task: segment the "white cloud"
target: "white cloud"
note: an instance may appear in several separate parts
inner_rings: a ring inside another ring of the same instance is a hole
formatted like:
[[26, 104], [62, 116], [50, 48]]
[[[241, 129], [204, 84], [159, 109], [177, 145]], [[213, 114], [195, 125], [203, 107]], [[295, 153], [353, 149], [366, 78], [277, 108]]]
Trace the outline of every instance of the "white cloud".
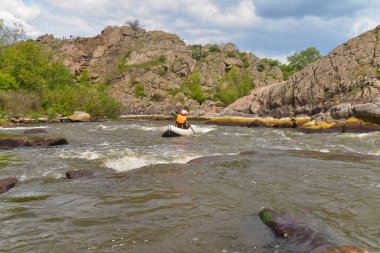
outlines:
[[40, 17], [41, 13], [41, 9], [34, 5], [29, 6], [25, 4], [20, 0], [15, 0], [11, 1], [0, 1], [0, 19], [3, 19], [6, 25], [12, 27], [14, 23], [22, 24], [27, 36], [31, 36], [32, 37], [36, 36], [40, 33], [36, 27], [31, 24]]
[[354, 20], [352, 26], [350, 33], [350, 34], [352, 37], [360, 35], [360, 34], [372, 29], [374, 29], [378, 24], [379, 26], [379, 20], [368, 18], [370, 17], [361, 17]]
[[[380, 21], [379, 13], [380, 5], [377, 0], [368, 0], [361, 2], [354, 0], [346, 0], [347, 7], [337, 10], [329, 7], [337, 5], [327, 0], [320, 1], [317, 5], [317, 10], [310, 9], [311, 5], [307, 4], [302, 0], [295, 0], [288, 3], [283, 0], [183, 0], [45, 0], [0, 0], [0, 15], [8, 24], [14, 21], [23, 24], [25, 30], [30, 37], [50, 33], [57, 37], [73, 35], [88, 37], [97, 35], [108, 25], [121, 25], [131, 19], [138, 19], [146, 30], [161, 30], [179, 35], [183, 39], [188, 42], [205, 44], [210, 43], [234, 42], [239, 49], [251, 51], [263, 57], [270, 57], [284, 61], [288, 52], [302, 50], [310, 46], [314, 46], [325, 53], [347, 40], [375, 27]], [[327, 9], [329, 15], [324, 15]]]
[[38, 18], [41, 12], [41, 11], [37, 6], [33, 5], [28, 6], [24, 4], [22, 0], [13, 0], [11, 1], [1, 1], [0, 4], [1, 16], [5, 15], [5, 13], [9, 13], [11, 17], [15, 20], [22, 20], [26, 22], [30, 22], [33, 21]]
[[199, 1], [195, 4], [191, 1], [187, 1], [187, 6], [186, 10], [192, 17], [197, 18], [203, 23], [213, 26], [214, 25], [228, 27], [237, 27], [255, 25], [259, 19], [255, 13], [255, 7], [251, 0], [242, 0], [235, 6], [227, 6], [223, 10], [222, 6], [215, 4], [210, 1], [204, 0], [203, 1]]
[[286, 64], [289, 62], [285, 59], [290, 55], [291, 55], [295, 53], [295, 51], [292, 51], [288, 53], [284, 54], [279, 54], [269, 53], [261, 51], [256, 51], [258, 52], [253, 52], [254, 54], [260, 58], [267, 58], [277, 60], [284, 64]]

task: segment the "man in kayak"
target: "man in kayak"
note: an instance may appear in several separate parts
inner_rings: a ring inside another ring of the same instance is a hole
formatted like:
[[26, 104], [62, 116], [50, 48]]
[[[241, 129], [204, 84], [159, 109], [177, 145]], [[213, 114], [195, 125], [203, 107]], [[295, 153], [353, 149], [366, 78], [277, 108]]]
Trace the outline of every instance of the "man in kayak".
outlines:
[[180, 113], [178, 113], [174, 111], [172, 113], [173, 116], [176, 116], [176, 127], [184, 129], [188, 129], [189, 127], [188, 121], [187, 120], [188, 114], [187, 110], [181, 110]]

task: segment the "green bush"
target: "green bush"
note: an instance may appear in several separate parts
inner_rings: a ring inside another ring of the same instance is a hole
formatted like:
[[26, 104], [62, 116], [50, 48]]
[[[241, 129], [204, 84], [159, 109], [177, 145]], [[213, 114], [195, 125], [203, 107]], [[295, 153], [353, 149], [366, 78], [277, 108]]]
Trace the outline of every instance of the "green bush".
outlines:
[[257, 69], [259, 72], [263, 72], [265, 69], [265, 64], [261, 63], [257, 65]]
[[101, 118], [106, 116], [112, 118], [118, 117], [121, 111], [121, 105], [118, 103], [106, 93], [106, 88], [102, 85], [94, 86], [72, 85], [69, 85], [48, 91], [43, 94], [43, 104], [47, 111], [51, 113], [50, 117], [54, 118], [54, 113], [58, 113], [66, 116], [71, 115], [75, 111], [79, 110], [88, 112], [93, 118]]
[[139, 83], [137, 84], [136, 84], [134, 92], [134, 96], [138, 98], [142, 98], [141, 99], [145, 97], [146, 97], [144, 86], [143, 84]]
[[13, 78], [10, 74], [3, 72], [0, 71], [0, 90], [4, 91], [9, 90], [14, 90], [18, 88], [19, 87], [17, 82], [16, 82], [15, 78]]
[[187, 79], [185, 79], [182, 85], [180, 90], [186, 95], [202, 104], [206, 99], [200, 83], [201, 79], [201, 73], [198, 71], [196, 71], [189, 75]]
[[151, 59], [147, 61], [135, 64], [131, 64], [129, 65], [122, 62], [119, 63], [117, 69], [117, 73], [115, 74], [119, 74], [123, 72], [127, 72], [133, 70], [131, 69], [140, 68], [147, 68], [157, 66], [162, 64], [165, 63], [166, 59], [167, 58], [163, 55], [159, 56], [159, 57]]
[[207, 57], [207, 53], [205, 51], [204, 53], [203, 46], [201, 45], [194, 45], [190, 48], [192, 48], [192, 58], [196, 60], [197, 61], [199, 61], [205, 59]]
[[22, 116], [28, 114], [32, 112], [38, 112], [42, 110], [41, 99], [39, 94], [35, 92], [20, 90], [15, 90], [11, 91], [5, 91], [0, 93], [0, 111], [5, 112], [12, 117], [17, 116]]
[[235, 52], [228, 52], [226, 55], [226, 57], [231, 58], [236, 58], [237, 57], [237, 53]]
[[228, 73], [226, 73], [225, 77], [226, 83], [221, 82], [215, 87], [214, 92], [214, 99], [222, 102], [226, 105], [228, 105], [235, 101], [239, 98], [250, 94], [250, 92], [253, 87], [252, 79], [247, 71], [243, 70], [242, 74], [240, 70], [235, 64]]
[[239, 56], [241, 59], [243, 63], [243, 66], [246, 70], [250, 65], [249, 60], [247, 54], [248, 53], [243, 52], [239, 52]]
[[210, 45], [209, 52], [220, 52], [221, 51], [218, 46], [219, 45], [212, 45], [211, 47]]

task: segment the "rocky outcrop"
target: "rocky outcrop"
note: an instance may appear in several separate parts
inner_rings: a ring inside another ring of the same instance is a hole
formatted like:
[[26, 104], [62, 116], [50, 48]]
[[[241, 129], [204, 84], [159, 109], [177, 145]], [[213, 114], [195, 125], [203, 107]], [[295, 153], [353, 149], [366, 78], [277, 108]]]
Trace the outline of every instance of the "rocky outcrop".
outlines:
[[346, 42], [333, 50], [320, 60], [308, 66], [299, 72], [293, 75], [286, 81], [277, 83], [256, 89], [248, 96], [236, 101], [221, 113], [228, 114], [234, 111], [243, 113], [254, 114], [260, 116], [282, 117], [300, 115], [315, 115], [321, 113], [330, 113], [333, 118], [345, 118], [353, 116], [376, 122], [379, 122], [380, 82], [380, 77], [378, 70], [380, 63], [380, 26]]
[[[158, 31], [146, 31], [142, 29], [133, 30], [126, 26], [118, 27], [108, 26], [99, 35], [92, 38], [69, 37], [70, 39], [57, 39], [50, 35], [40, 36], [37, 41], [63, 58], [65, 64], [73, 74], [80, 75], [86, 69], [94, 83], [104, 82], [108, 84], [111, 95], [123, 104], [123, 114], [157, 114], [172, 111], [177, 106], [189, 108], [193, 115], [217, 115], [225, 106], [220, 103], [213, 102], [213, 91], [216, 86], [226, 82], [225, 74], [232, 69], [232, 66], [238, 66], [240, 73], [247, 72], [252, 78], [252, 85], [259, 87], [274, 83], [283, 80], [282, 72], [276, 67], [261, 63], [260, 59], [251, 53], [239, 52], [233, 43], [199, 46], [187, 45], [177, 35]], [[191, 78], [191, 74], [197, 71], [201, 76], [200, 84], [207, 100], [201, 103], [182, 93], [175, 94], [179, 87]], [[259, 65], [264, 67], [259, 70]], [[140, 91], [137, 95], [136, 89]]]

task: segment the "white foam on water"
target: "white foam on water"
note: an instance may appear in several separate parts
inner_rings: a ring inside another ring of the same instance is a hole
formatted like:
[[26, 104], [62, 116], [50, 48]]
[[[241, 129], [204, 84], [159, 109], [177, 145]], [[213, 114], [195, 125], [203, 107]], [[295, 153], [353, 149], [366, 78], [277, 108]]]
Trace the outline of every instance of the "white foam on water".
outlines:
[[347, 133], [339, 135], [340, 137], [357, 138], [363, 138], [373, 136], [378, 136], [379, 134], [379, 132], [372, 132], [368, 133]]
[[20, 176], [19, 181], [24, 181], [28, 179], [28, 177], [24, 174]]
[[207, 133], [214, 130], [216, 129], [212, 127], [206, 127], [204, 126], [200, 127], [195, 125], [191, 125], [191, 126], [197, 134], [198, 133]]
[[200, 155], [194, 154], [185, 154], [176, 152], [174, 153], [163, 155], [144, 154], [138, 153], [130, 150], [126, 150], [120, 154], [116, 157], [111, 158], [107, 158], [104, 163], [104, 167], [110, 168], [118, 172], [123, 172], [139, 168], [146, 166], [159, 164], [180, 163], [184, 164], [191, 160], [195, 158], [200, 157]]
[[317, 151], [323, 153], [330, 153], [330, 150], [326, 149], [322, 149], [318, 150], [314, 150], [312, 151]]
[[157, 131], [161, 131], [162, 129], [162, 127], [156, 127], [142, 126], [138, 126], [138, 124], [136, 128], [141, 130], [146, 131], [152, 132], [152, 131], [156, 132]]
[[376, 151], [363, 152], [359, 152], [359, 153], [367, 155], [380, 156], [380, 150], [376, 150]]
[[96, 152], [92, 151], [84, 151], [79, 153], [77, 152], [67, 152], [59, 154], [59, 157], [63, 159], [67, 159], [76, 158], [88, 160], [94, 160], [98, 159], [102, 157], [102, 155]]
[[34, 129], [45, 129], [49, 127], [47, 126], [37, 126], [35, 127], [20, 127], [8, 128], [0, 127], [0, 130], [9, 131], [25, 130]]

